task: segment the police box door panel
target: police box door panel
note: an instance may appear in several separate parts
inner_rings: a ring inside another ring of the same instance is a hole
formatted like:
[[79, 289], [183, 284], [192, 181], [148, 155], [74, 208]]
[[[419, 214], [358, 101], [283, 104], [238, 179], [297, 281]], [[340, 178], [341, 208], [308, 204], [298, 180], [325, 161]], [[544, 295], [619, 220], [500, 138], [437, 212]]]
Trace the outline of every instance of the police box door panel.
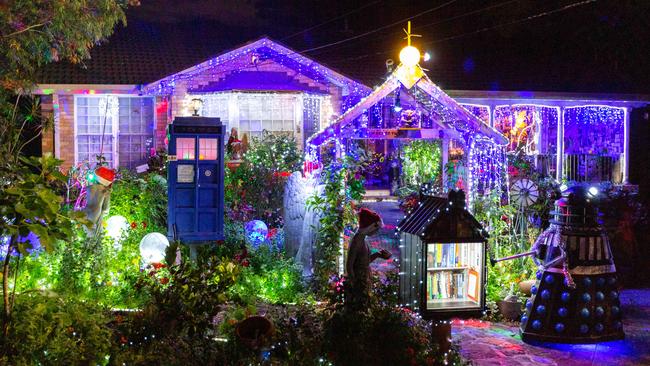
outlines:
[[220, 184], [223, 180], [221, 176], [222, 172], [219, 165], [220, 146], [219, 141], [216, 136], [201, 136], [198, 140], [198, 162], [196, 194], [197, 200], [197, 234], [208, 233], [212, 233], [220, 231], [219, 222], [219, 218], [223, 216], [220, 195], [221, 189]]

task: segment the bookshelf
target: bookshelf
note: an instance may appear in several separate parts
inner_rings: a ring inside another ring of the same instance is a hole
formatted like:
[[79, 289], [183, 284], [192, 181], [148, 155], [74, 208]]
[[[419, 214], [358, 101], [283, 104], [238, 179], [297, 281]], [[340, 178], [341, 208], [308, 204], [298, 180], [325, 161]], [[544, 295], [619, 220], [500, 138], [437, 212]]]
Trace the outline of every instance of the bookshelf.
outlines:
[[464, 308], [479, 307], [481, 302], [478, 286], [482, 283], [483, 243], [428, 243], [426, 250], [426, 309]]

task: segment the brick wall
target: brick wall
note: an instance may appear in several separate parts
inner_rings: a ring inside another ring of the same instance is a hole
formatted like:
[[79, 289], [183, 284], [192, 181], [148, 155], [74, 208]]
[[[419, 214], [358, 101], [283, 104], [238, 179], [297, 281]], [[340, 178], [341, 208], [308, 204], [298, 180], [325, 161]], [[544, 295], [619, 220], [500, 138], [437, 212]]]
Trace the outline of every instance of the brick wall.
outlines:
[[74, 95], [70, 94], [59, 95], [59, 140], [60, 146], [56, 147], [59, 152], [59, 158], [65, 162], [61, 165], [66, 172], [74, 163], [75, 158], [74, 153], [75, 149], [74, 132]]
[[[44, 154], [49, 153], [55, 156], [54, 147], [54, 125], [53, 127], [43, 131], [41, 136], [42, 152]], [[44, 95], [40, 97], [40, 103], [42, 119], [44, 120], [53, 118], [53, 95]]]
[[[45, 131], [42, 137], [42, 152], [51, 154], [57, 156], [56, 152], [58, 152], [58, 158], [63, 160], [62, 168], [65, 173], [74, 163], [74, 153], [75, 149], [74, 134], [74, 95], [70, 94], [60, 94], [56, 96], [48, 95], [41, 96], [41, 112], [44, 118], [53, 118], [58, 111], [59, 120], [58, 122], [59, 146], [56, 146], [55, 133], [56, 126]], [[58, 104], [55, 102], [58, 97]]]

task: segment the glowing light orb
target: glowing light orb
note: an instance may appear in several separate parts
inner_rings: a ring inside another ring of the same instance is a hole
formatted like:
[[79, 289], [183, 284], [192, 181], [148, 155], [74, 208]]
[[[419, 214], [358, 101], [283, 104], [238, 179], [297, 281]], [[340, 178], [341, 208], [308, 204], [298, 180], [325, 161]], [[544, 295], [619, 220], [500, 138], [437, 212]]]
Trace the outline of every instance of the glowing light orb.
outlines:
[[167, 248], [169, 246], [169, 242], [166, 236], [160, 233], [149, 233], [143, 237], [140, 243], [139, 248], [142, 260], [146, 264], [156, 263], [160, 263], [164, 260]]
[[429, 52], [425, 52], [423, 56], [423, 61], [428, 62], [431, 58], [431, 54]]
[[597, 187], [593, 186], [588, 189], [588, 193], [590, 197], [594, 197], [598, 195], [599, 191]]
[[268, 229], [267, 225], [263, 222], [259, 220], [252, 220], [245, 225], [245, 229], [246, 237], [250, 244], [255, 248], [256, 248], [265, 241], [268, 233]]
[[415, 47], [411, 46], [405, 46], [400, 52], [399, 56], [400, 60], [404, 65], [408, 67], [412, 67], [418, 64], [420, 59], [420, 54], [419, 50]]
[[129, 227], [129, 222], [125, 217], [118, 215], [112, 216], [106, 220], [106, 234], [112, 239], [116, 246], [119, 246], [119, 243], [125, 235]]

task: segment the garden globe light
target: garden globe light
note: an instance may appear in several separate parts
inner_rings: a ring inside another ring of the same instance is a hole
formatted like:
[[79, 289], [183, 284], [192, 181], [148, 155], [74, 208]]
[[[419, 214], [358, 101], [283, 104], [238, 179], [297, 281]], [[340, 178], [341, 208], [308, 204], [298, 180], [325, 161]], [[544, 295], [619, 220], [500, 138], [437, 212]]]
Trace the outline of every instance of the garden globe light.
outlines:
[[129, 227], [128, 221], [125, 217], [118, 215], [112, 216], [106, 220], [106, 233], [113, 241], [115, 247], [119, 250], [121, 246], [120, 243]]
[[588, 189], [588, 195], [593, 198], [594, 197], [598, 195], [599, 191], [597, 187], [593, 186]]
[[267, 225], [263, 222], [259, 220], [252, 220], [245, 225], [245, 229], [246, 237], [249, 243], [255, 248], [259, 247], [266, 239], [268, 233], [268, 229]]
[[145, 265], [148, 265], [154, 263], [160, 263], [164, 260], [167, 248], [169, 246], [169, 242], [166, 236], [160, 233], [149, 233], [143, 237], [140, 243], [139, 247], [142, 260]]

